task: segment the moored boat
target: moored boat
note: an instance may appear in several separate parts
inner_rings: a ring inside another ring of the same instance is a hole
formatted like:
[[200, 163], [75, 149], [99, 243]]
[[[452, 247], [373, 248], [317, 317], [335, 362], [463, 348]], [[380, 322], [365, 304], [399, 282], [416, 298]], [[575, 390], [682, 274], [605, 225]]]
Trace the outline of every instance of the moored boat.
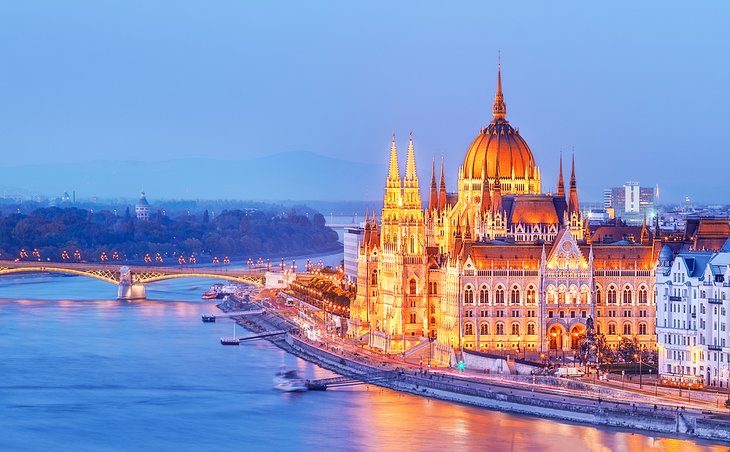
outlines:
[[300, 377], [295, 370], [281, 370], [275, 374], [273, 381], [275, 389], [285, 392], [301, 392], [309, 390], [306, 380]]
[[216, 319], [217, 318], [213, 315], [202, 315], [202, 322], [205, 323], [215, 323]]

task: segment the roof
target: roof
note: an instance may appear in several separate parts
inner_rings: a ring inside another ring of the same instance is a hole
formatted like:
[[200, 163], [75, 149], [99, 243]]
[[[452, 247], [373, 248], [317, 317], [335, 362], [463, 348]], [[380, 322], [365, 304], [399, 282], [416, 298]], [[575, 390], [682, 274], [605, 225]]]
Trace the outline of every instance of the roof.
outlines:
[[558, 210], [555, 204], [555, 198], [549, 195], [518, 195], [510, 198], [506, 204], [503, 198], [503, 204], [508, 211], [508, 216], [510, 224], [516, 224], [520, 223], [527, 224], [561, 224], [560, 218], [563, 216], [558, 214]]
[[[611, 243], [629, 240], [627, 241], [639, 242], [641, 239], [642, 226], [609, 226], [603, 225], [596, 228], [591, 237], [592, 243]], [[649, 236], [650, 241], [652, 235], [650, 231]]]

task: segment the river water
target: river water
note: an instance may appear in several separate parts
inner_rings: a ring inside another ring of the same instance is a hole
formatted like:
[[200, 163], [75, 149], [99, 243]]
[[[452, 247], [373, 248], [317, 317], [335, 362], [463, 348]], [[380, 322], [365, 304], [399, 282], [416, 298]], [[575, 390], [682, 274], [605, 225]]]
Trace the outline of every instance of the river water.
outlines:
[[232, 347], [220, 346], [218, 337], [231, 334], [232, 323], [227, 320], [203, 325], [200, 314], [217, 312], [212, 303], [200, 300], [200, 294], [212, 281], [196, 280], [167, 280], [147, 286], [148, 301], [131, 303], [112, 300], [117, 288], [106, 283], [81, 277], [0, 277], [0, 450], [314, 450], [557, 450], [623, 451], [646, 450], [728, 450], [708, 443], [646, 435], [506, 414], [397, 393], [369, 385], [300, 394], [282, 394], [272, 389], [272, 375], [283, 365], [296, 368], [310, 379], [332, 374], [289, 355], [263, 341]]

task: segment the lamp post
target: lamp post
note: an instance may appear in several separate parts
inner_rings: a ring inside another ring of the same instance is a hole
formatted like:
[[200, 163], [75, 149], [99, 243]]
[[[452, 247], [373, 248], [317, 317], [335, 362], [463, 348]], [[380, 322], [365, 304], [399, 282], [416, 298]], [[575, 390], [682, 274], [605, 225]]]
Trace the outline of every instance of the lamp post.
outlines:
[[551, 334], [555, 343], [555, 354], [556, 362], [558, 357], [557, 342], [557, 332], [553, 331]]
[[640, 389], [644, 388], [643, 387], [642, 376], [643, 376], [642, 367], [642, 359], [641, 352], [634, 354], [634, 359], [636, 360], [638, 356], [639, 363], [640, 383]]

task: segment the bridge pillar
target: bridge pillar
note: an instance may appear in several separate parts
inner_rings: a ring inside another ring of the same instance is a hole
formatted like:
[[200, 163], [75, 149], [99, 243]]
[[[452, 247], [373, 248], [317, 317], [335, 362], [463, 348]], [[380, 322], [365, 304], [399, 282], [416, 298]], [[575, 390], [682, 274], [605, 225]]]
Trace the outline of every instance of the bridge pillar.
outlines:
[[131, 300], [141, 300], [146, 299], [146, 290], [144, 285], [139, 283], [135, 284], [123, 283], [118, 284], [118, 292], [117, 299], [120, 300], [130, 301]]
[[146, 299], [146, 290], [144, 285], [140, 283], [134, 283], [130, 269], [126, 266], [120, 267], [120, 281], [118, 285], [118, 293], [117, 300], [141, 300]]

